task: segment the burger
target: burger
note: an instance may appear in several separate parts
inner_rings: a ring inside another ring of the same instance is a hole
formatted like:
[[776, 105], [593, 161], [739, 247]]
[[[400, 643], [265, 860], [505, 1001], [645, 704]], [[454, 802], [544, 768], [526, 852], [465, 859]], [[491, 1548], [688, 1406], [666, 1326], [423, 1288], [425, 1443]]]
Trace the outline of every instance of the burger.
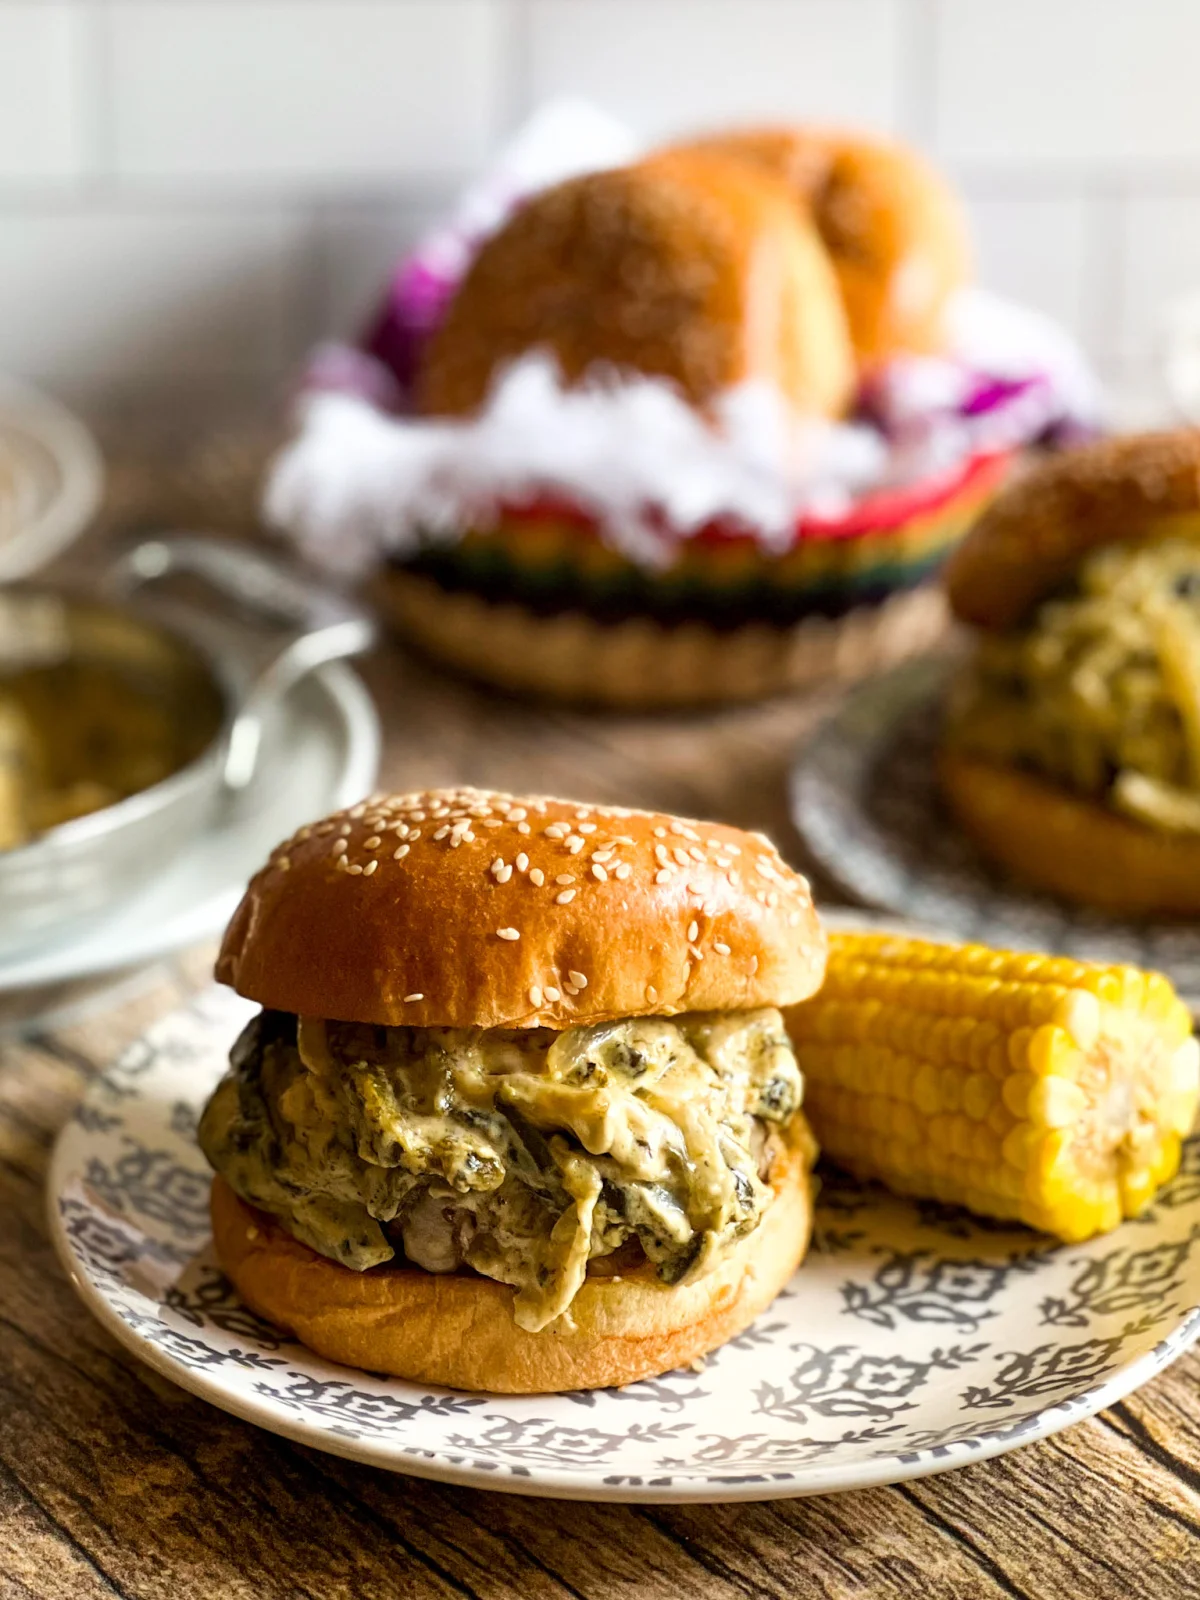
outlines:
[[1067, 901], [1127, 918], [1195, 917], [1200, 911], [1200, 429], [1112, 437], [1048, 460], [1005, 490], [953, 557], [945, 577], [954, 615], [974, 630], [975, 645], [950, 697], [939, 757], [939, 783], [952, 814], [986, 857], [1018, 881]]
[[811, 995], [822, 981], [827, 945], [807, 886], [762, 835], [655, 813], [454, 788], [377, 797], [302, 830], [278, 848], [250, 885], [222, 943], [216, 976], [262, 1007], [232, 1048], [231, 1065], [201, 1117], [200, 1143], [215, 1172], [211, 1214], [217, 1257], [249, 1307], [331, 1360], [417, 1381], [475, 1390], [531, 1393], [624, 1384], [694, 1361], [746, 1327], [788, 1281], [808, 1247], [815, 1148], [800, 1108], [803, 1082], [778, 1008]]

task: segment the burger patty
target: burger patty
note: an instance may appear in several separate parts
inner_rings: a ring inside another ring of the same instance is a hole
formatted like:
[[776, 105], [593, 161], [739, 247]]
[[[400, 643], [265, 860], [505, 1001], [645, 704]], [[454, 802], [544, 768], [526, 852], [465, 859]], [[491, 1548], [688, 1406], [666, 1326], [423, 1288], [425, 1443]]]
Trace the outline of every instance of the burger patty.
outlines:
[[755, 1228], [772, 1196], [765, 1176], [784, 1124], [801, 1104], [802, 1080], [778, 1010], [632, 1019], [567, 1030], [473, 1030], [393, 1028], [325, 1021], [266, 1011], [249, 1024], [232, 1050], [230, 1068], [203, 1113], [199, 1140], [210, 1163], [243, 1199], [275, 1215], [297, 1239], [353, 1270], [366, 1270], [399, 1256], [433, 1273], [469, 1268], [516, 1288], [516, 1322], [535, 1331], [567, 1310], [592, 1262], [623, 1251], [613, 1266], [644, 1256], [667, 1284], [702, 1276], [738, 1238]]

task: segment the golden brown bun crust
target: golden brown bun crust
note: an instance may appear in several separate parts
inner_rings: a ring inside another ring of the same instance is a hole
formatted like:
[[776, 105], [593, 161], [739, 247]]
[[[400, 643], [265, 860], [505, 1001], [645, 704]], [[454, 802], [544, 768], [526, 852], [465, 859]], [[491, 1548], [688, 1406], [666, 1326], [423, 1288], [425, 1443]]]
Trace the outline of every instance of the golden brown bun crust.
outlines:
[[722, 824], [684, 821], [669, 815], [463, 789], [378, 796], [300, 832], [278, 848], [252, 882], [224, 937], [216, 977], [265, 1007], [324, 1018], [391, 1025], [493, 1028], [537, 1024], [559, 1029], [621, 1017], [789, 1004], [814, 992], [823, 976], [827, 947], [807, 884], [764, 838]]
[[498, 370], [535, 346], [552, 350], [567, 381], [576, 382], [596, 363], [670, 379], [693, 404], [704, 405], [725, 389], [749, 378], [769, 380], [801, 410], [829, 416], [843, 411], [854, 386], [853, 356], [832, 267], [811, 224], [794, 206], [784, 185], [740, 162], [673, 153], [631, 167], [583, 176], [532, 197], [480, 250], [431, 343], [419, 380], [419, 408], [433, 414], [468, 415], [480, 407]]
[[1026, 772], [946, 750], [940, 755], [939, 774], [942, 792], [961, 827], [986, 855], [1017, 879], [1063, 899], [1127, 917], [1200, 915], [1200, 840], [1153, 831]]
[[802, 1115], [789, 1124], [791, 1139], [770, 1173], [776, 1197], [756, 1229], [736, 1244], [714, 1272], [695, 1283], [667, 1288], [646, 1267], [622, 1277], [588, 1277], [571, 1306], [572, 1329], [553, 1326], [536, 1334], [523, 1330], [512, 1320], [513, 1289], [488, 1278], [468, 1274], [438, 1275], [399, 1265], [356, 1273], [316, 1253], [287, 1234], [273, 1219], [240, 1201], [218, 1176], [212, 1188], [212, 1221], [217, 1258], [247, 1306], [329, 1360], [422, 1383], [501, 1393], [539, 1393], [621, 1385], [663, 1373], [715, 1349], [746, 1327], [783, 1289], [807, 1251], [812, 1212], [809, 1170], [816, 1150]]
[[1071, 577], [1085, 557], [1099, 547], [1116, 542], [1156, 540], [1168, 536], [1200, 540], [1200, 428], [1110, 438], [1050, 458], [1011, 484], [995, 501], [951, 557], [944, 576], [951, 605], [959, 619], [983, 628], [1000, 630], [1018, 623], [1045, 597]]
[[952, 188], [920, 154], [900, 143], [872, 139], [845, 130], [804, 126], [749, 129], [713, 136], [690, 147], [737, 157], [781, 178], [811, 216], [834, 265], [856, 355], [865, 366], [901, 353], [937, 351], [944, 342], [943, 316], [948, 299], [970, 276], [971, 254], [964, 212]]

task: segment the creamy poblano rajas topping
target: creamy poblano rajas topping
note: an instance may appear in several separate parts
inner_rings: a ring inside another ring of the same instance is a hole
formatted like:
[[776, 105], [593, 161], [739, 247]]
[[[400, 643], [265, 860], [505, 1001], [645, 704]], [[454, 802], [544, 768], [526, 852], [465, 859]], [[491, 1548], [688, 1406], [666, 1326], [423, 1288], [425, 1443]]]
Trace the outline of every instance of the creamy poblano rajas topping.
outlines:
[[294, 1236], [350, 1269], [365, 1270], [399, 1256], [433, 1273], [470, 1268], [515, 1287], [518, 1325], [535, 1331], [567, 1311], [588, 1270], [616, 1272], [648, 1259], [667, 1284], [700, 1277], [758, 1223], [772, 1195], [765, 1179], [783, 1124], [801, 1103], [802, 1080], [778, 1010], [632, 1019], [563, 1031], [388, 1028], [263, 1013], [248, 1026], [231, 1052], [232, 1068], [203, 1112], [199, 1140], [210, 1163], [243, 1199], [277, 1216]]
[[1155, 543], [1105, 546], [1083, 561], [1074, 585], [1042, 603], [1026, 626], [981, 639], [974, 660], [953, 692], [948, 733], [953, 743], [981, 758], [1031, 768], [1154, 829], [1200, 835], [1200, 544], [1176, 538]]

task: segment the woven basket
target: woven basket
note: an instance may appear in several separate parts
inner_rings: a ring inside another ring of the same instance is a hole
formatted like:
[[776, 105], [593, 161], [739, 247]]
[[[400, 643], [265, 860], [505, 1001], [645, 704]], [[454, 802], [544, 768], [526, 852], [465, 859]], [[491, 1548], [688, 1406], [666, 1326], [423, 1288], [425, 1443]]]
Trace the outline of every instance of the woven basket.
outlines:
[[[764, 556], [750, 540], [718, 531], [691, 543], [685, 559], [691, 573], [728, 572], [732, 561], [775, 600], [784, 595], [795, 615], [768, 622], [753, 614], [711, 620], [705, 616], [599, 615], [569, 601], [558, 608], [498, 593], [487, 580], [487, 565], [523, 544], [593, 581], [596, 569], [611, 570], [615, 561], [580, 514], [541, 507], [502, 519], [497, 529], [464, 536], [462, 561], [449, 584], [415, 564], [385, 568], [378, 581], [379, 606], [403, 635], [434, 658], [479, 679], [517, 693], [628, 709], [677, 708], [747, 701], [830, 680], [847, 681], [888, 667], [935, 644], [947, 617], [940, 589], [918, 580], [963, 533], [997, 488], [1008, 462], [990, 456], [971, 463], [949, 479], [861, 501], [845, 519], [803, 525], [793, 548], [779, 557]], [[871, 603], [855, 603], [864, 586], [864, 574], [873, 579]], [[483, 552], [478, 574], [470, 566]]]

